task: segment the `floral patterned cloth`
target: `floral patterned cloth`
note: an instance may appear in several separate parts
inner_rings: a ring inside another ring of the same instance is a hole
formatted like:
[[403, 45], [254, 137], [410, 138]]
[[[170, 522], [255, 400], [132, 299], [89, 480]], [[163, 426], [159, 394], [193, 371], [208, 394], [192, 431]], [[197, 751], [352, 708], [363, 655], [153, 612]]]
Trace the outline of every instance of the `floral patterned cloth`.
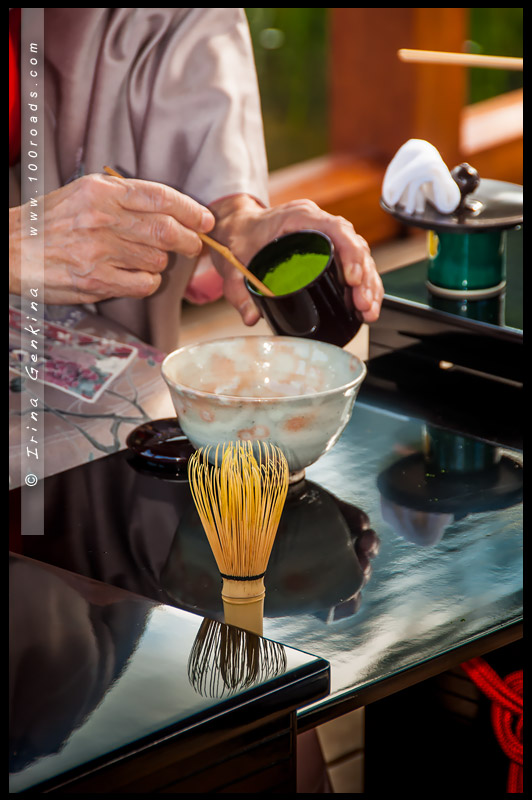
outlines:
[[[42, 321], [43, 347], [38, 359], [31, 359], [31, 347], [24, 346], [23, 339], [24, 332], [32, 334], [25, 326], [25, 320], [20, 310], [9, 307], [9, 328], [10, 332], [9, 353], [10, 357], [9, 370], [22, 378], [40, 374], [45, 385], [55, 387], [77, 398], [94, 404], [118, 376], [135, 360], [138, 350], [136, 346], [119, 342], [111, 339], [71, 329], [46, 320]], [[41, 328], [38, 333], [33, 336], [41, 336]]]
[[[21, 459], [37, 417], [45, 438], [38, 442], [40, 477], [56, 473], [124, 448], [127, 435], [138, 425], [151, 419], [173, 416], [174, 412], [169, 393], [161, 375], [160, 366], [165, 354], [155, 348], [145, 344], [114, 323], [81, 307], [47, 307], [47, 318], [39, 324], [39, 336], [44, 335], [38, 358], [31, 359], [31, 349], [21, 337], [24, 320], [19, 309], [9, 306], [10, 358], [9, 371], [10, 424], [9, 429], [9, 454], [10, 489], [21, 484]], [[40, 384], [38, 407], [28, 402], [35, 376]]]

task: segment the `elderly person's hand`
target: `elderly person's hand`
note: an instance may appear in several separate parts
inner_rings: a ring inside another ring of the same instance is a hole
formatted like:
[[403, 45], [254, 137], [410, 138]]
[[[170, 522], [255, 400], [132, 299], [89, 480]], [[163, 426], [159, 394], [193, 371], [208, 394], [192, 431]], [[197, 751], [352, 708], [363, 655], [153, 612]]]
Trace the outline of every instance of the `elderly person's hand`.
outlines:
[[[208, 209], [172, 188], [159, 183], [133, 179], [124, 179], [92, 173], [46, 195], [44, 199], [44, 218], [40, 221], [44, 231], [45, 302], [53, 304], [89, 303], [116, 297], [146, 297], [156, 291], [161, 282], [161, 273], [168, 264], [168, 252], [174, 251], [190, 257], [199, 255], [203, 245], [196, 232], [209, 232], [214, 225], [214, 217]], [[21, 239], [26, 236], [24, 278], [31, 286], [32, 270], [42, 269], [38, 260], [43, 255], [33, 251], [31, 238], [24, 223], [24, 207], [10, 208], [10, 291], [21, 294]]]
[[[356, 233], [351, 223], [341, 217], [330, 215], [308, 200], [295, 201], [270, 208], [264, 208], [247, 195], [238, 195], [215, 202], [210, 207], [218, 220], [212, 236], [227, 245], [245, 265], [259, 249], [277, 236], [303, 229], [315, 229], [327, 234], [334, 244], [337, 255], [341, 263], [346, 283], [351, 286], [354, 305], [360, 311], [365, 322], [371, 323], [378, 319], [383, 297], [383, 286], [366, 241]], [[216, 267], [224, 277], [224, 295], [239, 311], [246, 325], [253, 325], [258, 321], [260, 314], [244, 285], [242, 275], [216, 255], [212, 254]]]

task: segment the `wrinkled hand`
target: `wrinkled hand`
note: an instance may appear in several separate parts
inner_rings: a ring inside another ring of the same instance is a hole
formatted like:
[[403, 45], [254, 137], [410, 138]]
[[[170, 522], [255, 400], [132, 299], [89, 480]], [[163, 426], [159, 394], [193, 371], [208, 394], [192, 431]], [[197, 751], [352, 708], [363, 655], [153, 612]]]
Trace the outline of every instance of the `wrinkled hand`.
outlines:
[[[328, 214], [310, 200], [294, 201], [270, 208], [264, 208], [249, 196], [239, 195], [218, 201], [210, 206], [218, 220], [212, 236], [227, 245], [245, 265], [259, 249], [277, 236], [303, 229], [317, 229], [328, 235], [333, 242], [342, 267], [346, 283], [351, 286], [354, 306], [360, 311], [365, 322], [371, 323], [378, 319], [384, 291], [381, 279], [378, 273], [367, 243], [346, 219]], [[245, 324], [252, 325], [258, 321], [260, 315], [244, 284], [242, 276], [231, 266], [213, 254], [216, 266], [224, 278], [224, 292], [226, 297], [239, 311]]]
[[[44, 264], [45, 302], [53, 304], [88, 303], [116, 297], [145, 297], [154, 293], [161, 283], [161, 273], [167, 265], [169, 251], [175, 251], [189, 257], [198, 256], [203, 245], [196, 232], [209, 232], [214, 225], [214, 217], [209, 210], [192, 199], [163, 184], [135, 179], [122, 179], [92, 173], [46, 195], [44, 199]], [[10, 209], [10, 292], [21, 293], [20, 238], [27, 236], [23, 222], [25, 207]], [[32, 271], [42, 269], [38, 262], [39, 254], [32, 255], [32, 237], [28, 237], [24, 267], [24, 280], [31, 284]]]

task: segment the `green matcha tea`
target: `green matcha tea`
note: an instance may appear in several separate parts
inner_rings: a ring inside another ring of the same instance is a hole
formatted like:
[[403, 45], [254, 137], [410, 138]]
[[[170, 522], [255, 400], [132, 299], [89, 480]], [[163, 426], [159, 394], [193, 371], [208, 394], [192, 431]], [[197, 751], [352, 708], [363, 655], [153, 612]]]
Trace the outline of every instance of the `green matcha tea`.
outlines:
[[278, 264], [267, 272], [262, 279], [263, 283], [276, 295], [288, 294], [304, 287], [313, 281], [325, 268], [329, 260], [329, 254], [305, 253], [297, 253]]

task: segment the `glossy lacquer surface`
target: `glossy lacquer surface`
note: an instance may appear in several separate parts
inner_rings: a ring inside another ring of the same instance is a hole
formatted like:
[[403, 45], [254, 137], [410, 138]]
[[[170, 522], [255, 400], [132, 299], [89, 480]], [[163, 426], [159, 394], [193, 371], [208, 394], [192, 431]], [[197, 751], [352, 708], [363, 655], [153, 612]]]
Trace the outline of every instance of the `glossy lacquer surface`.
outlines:
[[[369, 381], [360, 394], [349, 423], [335, 447], [307, 469], [305, 482], [291, 488], [266, 576], [264, 636], [324, 658], [331, 664], [331, 695], [301, 710], [299, 719], [309, 722], [353, 697], [362, 705], [368, 689], [446, 654], [456, 652], [455, 662], [459, 664], [461, 648], [516, 625], [522, 617], [522, 469], [520, 452], [446, 429], [445, 424], [426, 423], [422, 411], [408, 415], [397, 413], [392, 399], [370, 400]], [[21, 537], [24, 552], [162, 601], [222, 620], [223, 616], [218, 572], [190, 499], [188, 484], [150, 476], [142, 466], [135, 470], [126, 454], [119, 454], [48, 480], [47, 534], [43, 537]]]
[[495, 296], [482, 299], [469, 299], [465, 297], [458, 299], [451, 299], [432, 294], [426, 286], [429, 267], [427, 260], [388, 272], [383, 277], [385, 293], [385, 305], [394, 300], [401, 300], [413, 304], [413, 308], [429, 309], [436, 312], [436, 319], [440, 314], [457, 316], [464, 320], [471, 319], [471, 327], [486, 335], [509, 334], [522, 333], [523, 325], [523, 232], [520, 226], [519, 229], [506, 231], [502, 240], [503, 254], [507, 284], [504, 290]]
[[322, 660], [215, 620], [206, 619], [20, 556], [10, 556], [10, 792], [18, 792], [104, 759], [116, 757], [164, 736], [180, 735], [226, 714], [229, 728], [234, 711], [247, 704], [249, 717], [266, 715], [276, 702], [288, 708], [302, 699], [307, 684], [307, 698], [327, 690], [327, 665]]

